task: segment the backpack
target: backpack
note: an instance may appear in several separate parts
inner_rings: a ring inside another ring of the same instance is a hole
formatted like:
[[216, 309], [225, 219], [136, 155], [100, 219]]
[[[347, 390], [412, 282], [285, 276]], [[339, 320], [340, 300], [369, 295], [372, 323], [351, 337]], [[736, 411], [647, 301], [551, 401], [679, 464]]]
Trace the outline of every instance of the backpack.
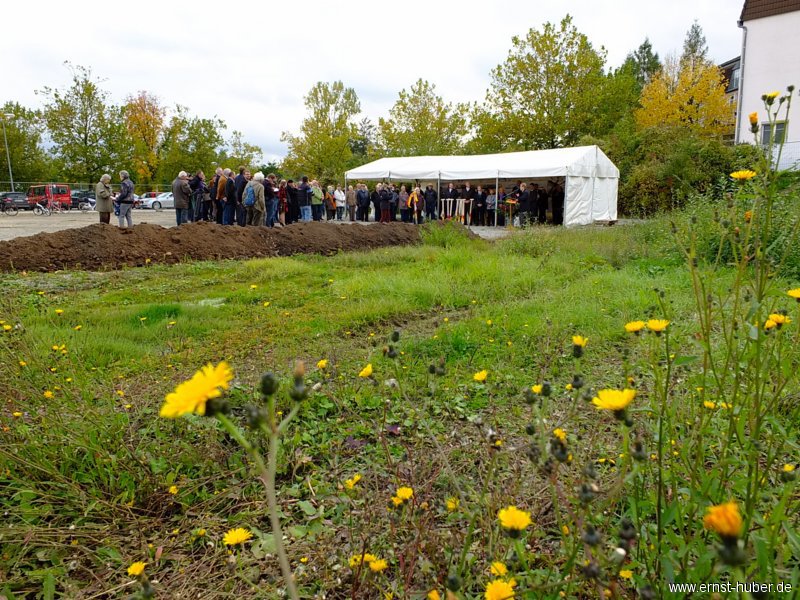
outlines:
[[245, 195], [243, 205], [246, 207], [250, 207], [254, 206], [255, 202], [255, 194], [253, 186], [248, 186], [245, 191]]

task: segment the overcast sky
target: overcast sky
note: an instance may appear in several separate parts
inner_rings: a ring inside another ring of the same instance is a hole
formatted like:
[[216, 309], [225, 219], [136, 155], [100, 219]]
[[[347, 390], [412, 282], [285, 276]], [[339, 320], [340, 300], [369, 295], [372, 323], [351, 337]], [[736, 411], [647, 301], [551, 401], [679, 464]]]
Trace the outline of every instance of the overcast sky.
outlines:
[[246, 140], [264, 148], [266, 158], [280, 157], [286, 152], [279, 135], [285, 130], [297, 132], [304, 114], [303, 97], [315, 82], [340, 80], [357, 91], [364, 115], [374, 120], [386, 115], [400, 89], [409, 87], [420, 77], [435, 84], [440, 95], [450, 102], [482, 100], [489, 83], [489, 71], [507, 57], [512, 38], [548, 22], [557, 23], [568, 13], [594, 46], [607, 49], [609, 67], [617, 67], [647, 36], [660, 56], [680, 52], [687, 29], [696, 18], [706, 34], [711, 59], [719, 64], [740, 54], [741, 31], [737, 26], [742, 0], [674, 0], [665, 3], [642, 0], [490, 0], [374, 2], [327, 2], [304, 0], [276, 3], [243, 0], [234, 3], [198, 1], [143, 0], [136, 3], [28, 0], [4, 15], [0, 69], [3, 74], [0, 101], [13, 100], [34, 108], [42, 104], [33, 91], [44, 86], [67, 87], [71, 76], [63, 61], [91, 67], [95, 75], [103, 78], [117, 103], [141, 89], [155, 94], [169, 107], [179, 102], [200, 117], [220, 116], [233, 129], [242, 131]]

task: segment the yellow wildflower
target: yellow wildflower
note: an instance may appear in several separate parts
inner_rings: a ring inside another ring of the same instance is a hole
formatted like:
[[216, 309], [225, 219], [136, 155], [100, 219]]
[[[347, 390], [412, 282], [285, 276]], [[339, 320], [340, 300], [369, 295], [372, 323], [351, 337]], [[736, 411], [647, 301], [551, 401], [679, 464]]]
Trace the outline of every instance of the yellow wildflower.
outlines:
[[496, 561], [491, 563], [490, 571], [491, 575], [498, 577], [503, 577], [509, 572], [505, 564], [499, 561]]
[[765, 330], [769, 330], [776, 327], [777, 323], [771, 319], [767, 319], [764, 324], [764, 328]]
[[178, 487], [175, 485], [171, 485], [168, 490], [169, 494], [173, 495], [177, 495], [178, 493]]
[[64, 310], [62, 309], [55, 309], [55, 314], [59, 316], [63, 314], [64, 312]]
[[52, 399], [54, 397], [54, 393], [50, 390], [46, 390], [43, 394], [44, 398], [48, 399]]
[[553, 430], [553, 434], [555, 438], [556, 438], [563, 443], [566, 443], [566, 433], [563, 429], [559, 428]]
[[778, 313], [774, 313], [769, 315], [768, 319], [772, 321], [777, 325], [780, 326], [791, 323], [791, 319], [787, 316], [783, 314]]
[[486, 370], [481, 370], [473, 375], [474, 382], [475, 381], [481, 383], [485, 381], [488, 375], [488, 371]]
[[138, 561], [133, 563], [129, 566], [127, 570], [127, 574], [132, 577], [138, 577], [143, 573], [145, 569], [146, 563], [141, 561]]
[[190, 379], [178, 385], [174, 391], [166, 396], [165, 402], [160, 411], [160, 416], [167, 418], [174, 418], [184, 415], [193, 413], [204, 416], [207, 401], [220, 396], [223, 390], [227, 390], [234, 374], [224, 360], [215, 367], [210, 363], [205, 366]]
[[377, 557], [373, 555], [368, 553], [364, 553], [363, 555], [353, 555], [349, 560], [349, 567], [354, 568], [365, 562], [369, 563], [377, 560]]
[[502, 527], [513, 532], [521, 532], [532, 524], [530, 513], [520, 510], [512, 505], [502, 509], [498, 513], [498, 517]]
[[485, 592], [485, 600], [506, 600], [514, 598], [515, 594], [513, 587], [509, 582], [501, 579], [497, 579], [487, 584]]
[[753, 112], [749, 114], [749, 121], [751, 125], [756, 125], [758, 122], [758, 114], [757, 112]]
[[405, 501], [410, 500], [413, 496], [413, 489], [410, 487], [404, 486], [398, 488], [396, 492], [396, 496], [401, 499]]
[[738, 181], [745, 181], [753, 178], [758, 174], [754, 171], [750, 170], [741, 170], [730, 173], [730, 177]]
[[647, 321], [647, 328], [655, 333], [660, 333], [664, 331], [667, 327], [669, 325], [670, 321], [662, 319], [652, 319]]
[[391, 500], [394, 506], [397, 507], [403, 504], [404, 502], [405, 501], [397, 496], [392, 496]]
[[751, 222], [753, 213], [752, 210], [746, 210], [744, 214], [744, 219], [746, 223], [750, 223]]
[[768, 99], [774, 100], [775, 99], [780, 95], [780, 91], [775, 91], [768, 93], [764, 94], [764, 96]]
[[12, 330], [12, 326], [8, 324], [4, 324], [3, 326], [3, 330], [5, 331], [9, 331]]
[[716, 408], [716, 404], [714, 402], [710, 401], [704, 401], [703, 404], [705, 408], [712, 409]]
[[361, 475], [357, 473], [351, 478], [346, 480], [344, 485], [346, 489], [352, 490], [355, 486], [361, 479], [362, 477]]
[[24, 367], [27, 366], [27, 362], [23, 360], [20, 360], [18, 364], [19, 364], [20, 367]]
[[250, 289], [257, 289], [258, 286], [255, 284], [251, 284], [250, 287]]
[[793, 288], [795, 289], [788, 290], [786, 294], [800, 302], [800, 288]]
[[304, 556], [299, 559], [302, 564], [304, 564], [308, 563], [309, 559], [307, 556]]
[[223, 543], [228, 546], [233, 546], [241, 544], [249, 540], [253, 537], [252, 533], [248, 530], [243, 528], [236, 528], [228, 531], [223, 538]]
[[373, 372], [373, 368], [371, 363], [368, 363], [359, 373], [359, 377], [363, 378], [367, 378], [371, 376]]
[[631, 580], [633, 575], [632, 571], [630, 570], [621, 570], [619, 573], [619, 577], [623, 579], [626, 579]]
[[317, 362], [317, 368], [321, 370], [323, 370], [327, 368], [328, 364], [328, 359], [322, 359]]
[[619, 411], [624, 409], [629, 405], [636, 395], [636, 390], [626, 388], [623, 390], [617, 390], [609, 389], [599, 390], [596, 397], [591, 401], [599, 410], [606, 410]]
[[722, 537], [733, 538], [738, 537], [741, 533], [743, 522], [736, 502], [731, 501], [723, 504], [708, 507], [703, 522], [704, 528], [717, 533]]
[[450, 497], [446, 499], [446, 508], [448, 512], [455, 512], [459, 508], [460, 502], [459, 498], [454, 497]]
[[531, 391], [536, 394], [541, 394], [541, 393], [543, 389], [543, 385], [541, 384], [536, 384], [531, 387]]
[[588, 342], [588, 338], [585, 337], [580, 335], [574, 335], [576, 336], [572, 336], [572, 342], [574, 346], [584, 347], [586, 346]]
[[427, 600], [441, 600], [441, 597], [438, 591], [434, 589], [434, 590], [429, 591], [426, 596]]
[[790, 473], [795, 471], [795, 465], [789, 464], [784, 464], [782, 468], [782, 471], [786, 473]]
[[23, 416], [23, 413], [18, 411], [16, 411], [12, 413], [12, 416], [15, 418], [19, 418]]
[[369, 567], [371, 571], [377, 573], [381, 572], [387, 568], [389, 563], [384, 559], [378, 559], [369, 562]]

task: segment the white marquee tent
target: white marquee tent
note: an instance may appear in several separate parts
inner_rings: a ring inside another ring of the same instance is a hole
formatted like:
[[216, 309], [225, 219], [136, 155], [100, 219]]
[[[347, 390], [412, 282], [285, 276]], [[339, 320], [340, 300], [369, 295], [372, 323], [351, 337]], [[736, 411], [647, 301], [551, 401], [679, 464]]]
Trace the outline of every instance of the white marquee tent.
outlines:
[[506, 180], [520, 180], [564, 178], [565, 186], [564, 225], [588, 225], [596, 221], [609, 221], [617, 219], [617, 201], [619, 170], [599, 148], [593, 145], [580, 147], [483, 155], [455, 156], [428, 156], [383, 158], [346, 172], [346, 180], [391, 180], [402, 181], [425, 180], [449, 181]]

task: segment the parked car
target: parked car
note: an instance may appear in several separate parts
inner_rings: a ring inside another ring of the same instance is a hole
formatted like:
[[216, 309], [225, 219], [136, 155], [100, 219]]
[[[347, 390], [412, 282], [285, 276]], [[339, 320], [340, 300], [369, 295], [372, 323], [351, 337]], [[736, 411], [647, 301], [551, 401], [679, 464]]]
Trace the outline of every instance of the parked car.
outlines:
[[62, 210], [69, 210], [72, 204], [70, 187], [66, 184], [61, 184], [49, 183], [30, 186], [26, 195], [31, 209], [38, 203], [45, 207], [59, 205]]
[[140, 207], [149, 209], [158, 210], [165, 208], [174, 208], [174, 198], [172, 192], [159, 193], [156, 197], [147, 197], [140, 200]]
[[96, 203], [95, 193], [93, 191], [83, 190], [71, 190], [71, 208], [76, 209], [82, 209], [86, 203], [93, 205]]
[[26, 194], [23, 192], [0, 192], [0, 205], [8, 203], [19, 210], [29, 210], [33, 208], [29, 203]]

